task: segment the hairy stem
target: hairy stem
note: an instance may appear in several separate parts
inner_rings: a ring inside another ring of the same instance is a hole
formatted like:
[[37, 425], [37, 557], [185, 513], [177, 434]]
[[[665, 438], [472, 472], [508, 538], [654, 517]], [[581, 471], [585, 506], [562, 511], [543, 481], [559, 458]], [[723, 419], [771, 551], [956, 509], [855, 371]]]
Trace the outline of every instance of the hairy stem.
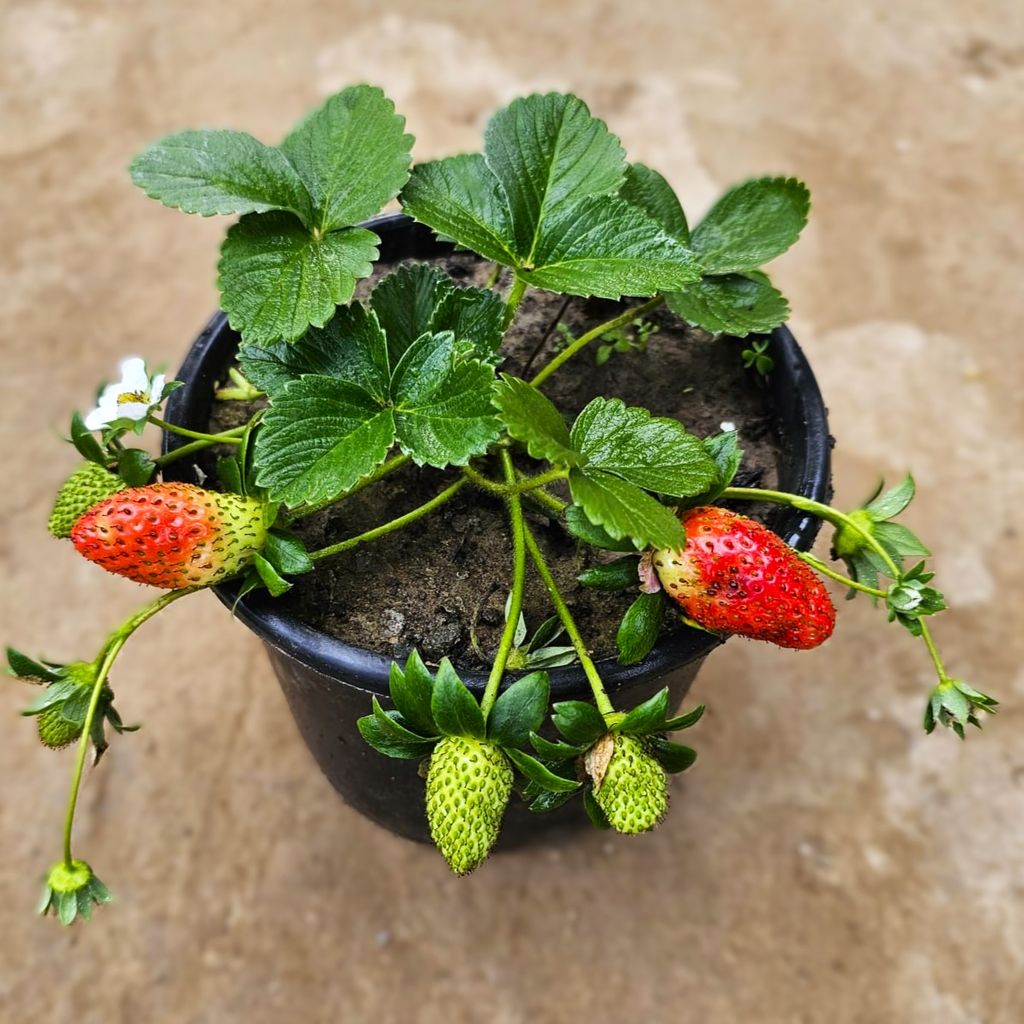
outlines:
[[191, 438], [213, 444], [223, 443], [232, 444], [241, 444], [238, 434], [245, 430], [237, 428], [218, 434], [212, 434], [195, 431], [169, 423], [151, 414], [146, 420], [151, 424], [171, 433], [184, 437]]
[[203, 450], [215, 444], [224, 443], [239, 443], [235, 439], [244, 433], [247, 427], [243, 426], [226, 431], [215, 440], [195, 440], [160, 456], [154, 460], [156, 466], [161, 467]]
[[378, 468], [359, 481], [349, 490], [341, 495], [336, 495], [322, 501], [302, 506], [289, 512], [284, 518], [286, 523], [290, 524], [340, 502], [382, 479], [386, 476], [410, 462], [410, 456], [403, 454], [399, 454], [381, 464]]
[[103, 687], [112, 666], [123, 646], [139, 626], [176, 600], [200, 588], [186, 588], [167, 592], [124, 621], [109, 637], [102, 651], [100, 664], [83, 724], [73, 773], [64, 829], [64, 863], [69, 870], [72, 866], [72, 838], [74, 819], [91, 733]]
[[432, 499], [403, 515], [361, 534], [309, 554], [310, 559], [315, 562], [348, 551], [364, 543], [372, 541], [404, 527], [429, 514], [446, 503], [469, 481], [463, 476]]
[[615, 712], [596, 667], [588, 651], [573, 617], [559, 590], [549, 567], [529, 527], [525, 527], [525, 538], [526, 546], [541, 578], [545, 585], [557, 614], [575, 650], [592, 690], [596, 706], [607, 721]]
[[943, 661], [926, 623], [919, 619], [918, 624], [921, 629], [921, 637], [925, 644], [930, 655], [940, 683], [946, 683], [950, 680], [945, 669]]
[[[497, 698], [500, 684], [504, 674], [508, 659], [514, 645], [514, 637], [522, 609], [526, 559], [525, 536], [525, 524], [520, 496], [517, 492], [511, 490], [506, 499], [513, 543], [513, 577], [510, 602], [504, 628], [481, 703], [485, 721]], [[516, 482], [515, 471], [507, 449], [502, 449], [501, 456], [507, 486], [512, 487]]]
[[531, 386], [538, 387], [543, 383], [565, 363], [592, 342], [602, 337], [609, 331], [624, 326], [637, 317], [661, 305], [664, 301], [664, 296], [657, 295], [640, 305], [629, 309], [603, 324], [599, 325], [582, 335], [560, 352], [539, 371], [530, 381]]
[[516, 274], [513, 279], [513, 283], [506, 300], [505, 319], [505, 323], [506, 329], [512, 322], [516, 312], [521, 302], [526, 289], [526, 282]]

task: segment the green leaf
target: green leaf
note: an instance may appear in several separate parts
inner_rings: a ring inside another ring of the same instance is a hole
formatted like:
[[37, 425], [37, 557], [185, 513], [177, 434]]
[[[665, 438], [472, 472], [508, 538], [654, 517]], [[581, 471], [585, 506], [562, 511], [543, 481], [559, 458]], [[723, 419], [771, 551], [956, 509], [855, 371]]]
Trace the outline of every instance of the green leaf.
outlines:
[[603, 810], [598, 803], [592, 789], [588, 786], [583, 795], [583, 805], [589, 819], [594, 827], [600, 830], [609, 830], [611, 827]]
[[881, 495], [877, 496], [866, 505], [866, 509], [877, 523], [891, 519], [905, 510], [912, 500], [915, 494], [915, 484], [912, 475], [908, 474], [898, 485]]
[[684, 244], [689, 243], [689, 230], [683, 209], [673, 189], [660, 173], [638, 162], [629, 166], [619, 196], [626, 201], [640, 208], [659, 224], [666, 233]]
[[271, 499], [293, 506], [304, 503], [315, 504], [344, 493], [385, 459], [396, 437], [393, 411], [381, 407], [365, 390], [348, 382], [315, 376], [308, 376], [292, 382], [282, 390], [265, 416], [255, 443], [255, 456], [258, 484], [269, 491]]
[[648, 547], [679, 549], [685, 546], [686, 540], [685, 532], [673, 512], [634, 485], [608, 473], [589, 470], [585, 473], [573, 471], [570, 476], [570, 486], [574, 502], [582, 507], [590, 521], [602, 526], [616, 539], [631, 538], [638, 548]]
[[572, 792], [579, 788], [580, 781], [568, 779], [554, 773], [535, 758], [525, 752], [512, 748], [506, 748], [505, 753], [513, 763], [528, 780], [547, 792], [565, 793]]
[[660, 291], [677, 290], [700, 277], [700, 269], [691, 251], [663, 232], [659, 225], [638, 208], [620, 199], [603, 196], [585, 198], [564, 204], [545, 221], [530, 265], [517, 273], [528, 284], [554, 292], [619, 299], [623, 296], [648, 296]]
[[691, 748], [659, 737], [652, 737], [648, 740], [653, 755], [666, 772], [672, 774], [679, 773], [689, 768], [695, 761], [697, 756], [695, 751]]
[[402, 741], [385, 731], [378, 719], [372, 714], [358, 719], [357, 727], [365, 742], [382, 754], [399, 759], [418, 759], [430, 754], [435, 744], [435, 740]]
[[488, 168], [481, 154], [457, 156], [416, 166], [401, 196], [404, 212], [442, 235], [492, 261], [508, 266], [516, 266], [517, 260], [512, 248], [513, 232], [506, 200], [498, 181]]
[[308, 226], [312, 224], [313, 207], [310, 195], [297, 170], [281, 151], [265, 145], [247, 133], [227, 130], [194, 130], [170, 135], [156, 142], [131, 162], [130, 171], [133, 182], [149, 196], [169, 207], [203, 215], [260, 213], [275, 210], [290, 211]]
[[613, 538], [604, 528], [593, 523], [580, 506], [574, 504], [567, 507], [564, 514], [566, 528], [571, 535], [586, 543], [604, 550], [631, 552], [636, 550], [632, 541], [628, 538]]
[[618, 630], [616, 640], [620, 664], [627, 665], [637, 664], [647, 657], [657, 641], [661, 628], [664, 615], [664, 597], [662, 592], [651, 594], [640, 594], [624, 615]]
[[650, 698], [630, 710], [617, 728], [620, 733], [638, 735], [646, 735], [663, 731], [668, 709], [668, 688], [664, 687]]
[[278, 572], [287, 575], [297, 575], [312, 571], [315, 565], [310, 558], [305, 543], [296, 535], [272, 531], [267, 534], [262, 554]]
[[373, 232], [358, 228], [347, 228], [314, 237], [295, 216], [280, 211], [263, 214], [247, 214], [229, 230], [220, 251], [219, 280], [222, 302], [231, 326], [240, 332], [247, 343], [268, 345], [280, 340], [295, 341], [305, 333], [309, 325], [321, 327], [333, 316], [336, 307], [351, 300], [357, 279], [368, 276], [378, 255], [378, 238]]
[[621, 185], [625, 170], [625, 158], [620, 142], [599, 119], [593, 117], [584, 103], [575, 96], [551, 93], [517, 99], [492, 117], [485, 131], [485, 156], [488, 167], [500, 182], [507, 200], [518, 254], [529, 262], [537, 248], [539, 232], [548, 216], [575, 198], [615, 193]]
[[574, 745], [561, 742], [551, 742], [533, 731], [529, 738], [532, 745], [540, 757], [548, 761], [558, 762], [568, 760], [578, 756], [583, 753], [586, 748], [581, 745]]
[[431, 702], [433, 687], [433, 679], [420, 657], [417, 651], [413, 650], [407, 658], [404, 673], [396, 663], [392, 663], [389, 681], [389, 690], [391, 698], [396, 708], [412, 727], [424, 735], [433, 736], [439, 733], [431, 711]]
[[330, 98], [301, 122], [282, 143], [281, 150], [297, 171], [312, 198], [318, 227], [324, 232], [355, 224], [372, 216], [399, 193], [409, 176], [413, 138], [404, 133], [405, 119], [395, 113], [394, 105], [378, 87], [358, 85], [346, 89]]
[[280, 596], [291, 588], [292, 584], [282, 578], [271, 562], [260, 554], [255, 554], [252, 564], [261, 580], [273, 598]]
[[572, 444], [568, 427], [559, 409], [537, 389], [520, 379], [503, 373], [495, 386], [493, 401], [510, 436], [526, 444], [529, 454], [535, 459], [545, 459], [553, 463], [573, 466], [580, 465], [583, 460]]
[[796, 179], [762, 178], [741, 184], [729, 190], [713, 207], [691, 235], [691, 244], [705, 272], [712, 274], [725, 274], [755, 269], [785, 251], [795, 242], [806, 222], [810, 204], [809, 192], [804, 184]]
[[149, 454], [141, 449], [127, 448], [119, 451], [117, 467], [118, 475], [129, 487], [140, 487], [148, 484], [156, 468], [156, 464]]
[[588, 475], [596, 469], [616, 475], [640, 487], [676, 497], [685, 497], [700, 493], [717, 478], [717, 471], [701, 440], [690, 434], [677, 420], [653, 417], [645, 408], [627, 406], [619, 399], [594, 398], [578, 415], [571, 432], [571, 445], [585, 457]]
[[392, 390], [397, 438], [402, 449], [418, 464], [443, 468], [449, 465], [464, 465], [474, 456], [483, 454], [500, 434], [500, 425], [490, 402], [495, 377], [491, 367], [476, 360], [457, 361], [453, 335], [448, 331], [440, 334], [423, 336], [409, 348], [394, 371]]
[[486, 362], [495, 363], [501, 360], [499, 349], [504, 336], [506, 306], [500, 295], [490, 290], [470, 287], [457, 287], [446, 295], [439, 303], [430, 325], [432, 332], [451, 331], [459, 344], [470, 346], [470, 354]]
[[580, 701], [563, 701], [553, 704], [552, 722], [561, 735], [572, 744], [588, 746], [607, 731], [603, 717], [594, 705]]
[[789, 303], [765, 278], [737, 274], [709, 275], [680, 291], [666, 293], [666, 302], [670, 309], [687, 322], [713, 333], [721, 333], [743, 338], [752, 333], [767, 333], [785, 321], [789, 314]]
[[451, 278], [434, 265], [412, 263], [403, 265], [383, 278], [375, 288], [370, 299], [370, 304], [387, 338], [387, 346], [392, 366], [396, 365], [407, 349], [424, 334], [432, 332], [432, 323], [438, 304], [455, 289]]
[[324, 328], [310, 328], [302, 338], [291, 344], [281, 343], [271, 346], [243, 345], [238, 356], [244, 375], [273, 398], [292, 380], [307, 374], [331, 377], [359, 385], [382, 404], [388, 403], [390, 373], [387, 339], [375, 313], [369, 312], [357, 303], [337, 310], [333, 318]]
[[691, 711], [682, 715], [669, 719], [664, 724], [663, 731], [668, 732], [682, 730], [692, 727], [703, 715], [705, 711], [705, 705], [699, 705]]
[[80, 413], [74, 412], [71, 419], [70, 432], [70, 440], [78, 452], [87, 460], [106, 467], [106, 457], [102, 448], [92, 432], [85, 427], [84, 421]]
[[619, 559], [609, 563], [598, 564], [590, 567], [576, 577], [582, 585], [594, 588], [612, 590], [635, 589], [639, 586], [638, 559], [634, 556]]
[[431, 701], [431, 711], [435, 722], [442, 735], [484, 739], [486, 734], [484, 718], [479, 704], [456, 673], [449, 660], [445, 658], [441, 662], [435, 677]]
[[548, 708], [549, 686], [547, 672], [534, 672], [516, 681], [501, 694], [491, 710], [488, 722], [488, 734], [490, 739], [504, 748], [521, 747], [529, 740], [530, 734], [539, 729], [544, 720]]

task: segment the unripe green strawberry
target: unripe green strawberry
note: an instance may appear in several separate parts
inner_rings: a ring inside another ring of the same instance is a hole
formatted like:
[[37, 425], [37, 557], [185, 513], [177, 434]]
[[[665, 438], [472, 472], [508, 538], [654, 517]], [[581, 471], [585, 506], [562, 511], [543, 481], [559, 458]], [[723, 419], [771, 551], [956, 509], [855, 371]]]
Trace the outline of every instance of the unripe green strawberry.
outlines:
[[37, 724], [39, 739], [47, 747], [55, 750], [64, 748], [79, 738], [82, 731], [82, 724], [73, 722], [63, 717], [62, 705], [58, 704], [50, 707], [41, 712], [37, 717]]
[[58, 538], [66, 538], [70, 536], [73, 525], [82, 515], [100, 501], [121, 490], [126, 486], [120, 478], [93, 462], [86, 462], [73, 472], [59, 489], [47, 526], [51, 534]]
[[688, 538], [683, 550], [656, 550], [651, 558], [663, 588], [693, 621], [710, 631], [764, 640], [786, 648], [810, 649], [824, 642], [833, 632], [836, 611], [823, 584], [811, 569], [776, 534], [754, 520], [716, 506], [701, 506], [684, 511], [680, 519]]
[[507, 758], [497, 746], [491, 743], [464, 737], [444, 737], [438, 742], [431, 756], [427, 780], [427, 815], [433, 840], [453, 871], [460, 875], [470, 872], [485, 859], [497, 838], [503, 815], [511, 793], [513, 773]]
[[616, 734], [614, 738], [614, 748], [600, 784], [594, 786], [594, 797], [612, 828], [621, 833], [636, 834], [651, 830], [662, 820], [667, 808], [667, 786], [665, 771], [648, 750], [643, 740], [632, 735]]
[[267, 505], [254, 499], [211, 491], [189, 484], [159, 483], [125, 490], [96, 504], [74, 524], [70, 537], [79, 553], [108, 570], [138, 582], [168, 589], [213, 585], [242, 571], [265, 544], [267, 532]]

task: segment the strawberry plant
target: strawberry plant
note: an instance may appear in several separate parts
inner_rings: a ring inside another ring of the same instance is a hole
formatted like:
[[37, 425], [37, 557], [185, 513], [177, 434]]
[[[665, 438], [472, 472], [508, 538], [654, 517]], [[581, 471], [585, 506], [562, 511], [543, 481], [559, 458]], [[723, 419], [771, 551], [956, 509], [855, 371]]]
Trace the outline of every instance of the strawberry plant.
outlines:
[[[796, 241], [809, 213], [809, 191], [794, 178], [758, 178], [729, 189], [693, 229], [664, 176], [626, 158], [618, 138], [575, 96], [552, 94], [520, 98], [491, 117], [480, 152], [412, 165], [412, 137], [381, 90], [358, 85], [326, 100], [275, 147], [234, 131], [186, 131], [158, 141], [132, 162], [131, 178], [151, 197], [187, 213], [237, 215], [220, 248], [221, 305], [241, 339], [237, 360], [213, 400], [258, 406], [241, 426], [209, 433], [165, 421], [159, 411], [176, 383], [129, 358], [86, 416], [72, 415], [68, 439], [83, 460], [56, 496], [49, 530], [99, 567], [164, 591], [105, 637], [94, 657], [61, 664], [7, 649], [11, 673], [41, 690], [24, 714], [36, 717], [41, 742], [56, 749], [77, 742], [61, 858], [48, 874], [42, 909], [68, 924], [111, 896], [73, 846], [74, 811], [89, 751], [97, 761], [108, 746], [104, 726], [126, 733], [109, 682], [120, 650], [139, 627], [173, 601], [234, 579], [239, 598], [258, 588], [277, 598], [331, 558], [415, 524], [468, 488], [502, 502], [507, 518], [509, 591], [502, 630], [482, 693], [474, 694], [447, 658], [430, 668], [415, 649], [391, 666], [388, 707], [374, 697], [357, 726], [365, 742], [385, 757], [421, 761], [429, 832], [454, 872], [474, 870], [494, 847], [509, 801], [522, 798], [538, 814], [579, 799], [595, 826], [631, 834], [650, 831], [667, 813], [667, 775], [688, 769], [697, 755], [669, 736], [696, 725], [703, 707], [675, 716], [666, 688], [631, 708], [613, 700], [581, 628], [536, 537], [541, 519], [602, 556], [580, 576], [586, 586], [635, 593], [614, 638], [621, 664], [641, 665], [656, 646], [670, 610], [690, 628], [809, 650], [829, 639], [836, 613], [822, 578], [884, 607], [890, 621], [923, 643], [938, 678], [925, 706], [924, 728], [978, 726], [997, 701], [948, 674], [931, 633], [931, 619], [946, 608], [920, 540], [896, 519], [915, 496], [912, 477], [848, 512], [797, 493], [737, 485], [743, 440], [734, 429], [706, 437], [617, 397], [595, 397], [572, 419], [544, 393], [547, 382], [590, 346], [597, 362], [643, 358], [658, 307], [711, 334], [752, 340], [736, 355], [763, 376], [773, 372], [770, 334], [788, 315], [788, 305], [762, 268]], [[628, 302], [614, 317], [565, 341], [528, 379], [502, 371], [503, 347], [528, 289]], [[434, 264], [405, 262], [356, 297], [378, 258], [379, 237], [364, 222], [397, 196], [408, 217], [494, 266], [488, 288], [462, 285]], [[409, 511], [334, 543], [310, 549], [295, 529], [302, 521], [411, 464], [437, 471], [437, 493]], [[784, 505], [833, 526], [833, 556], [847, 571], [792, 548], [760, 523], [722, 506], [722, 502]], [[528, 641], [522, 602], [528, 573], [536, 574], [553, 612]], [[586, 679], [592, 700], [552, 700], [548, 670], [571, 665]], [[199, 486], [166, 478], [176, 463], [217, 452], [216, 475]], [[157, 457], [131, 443], [149, 424], [184, 440]]]

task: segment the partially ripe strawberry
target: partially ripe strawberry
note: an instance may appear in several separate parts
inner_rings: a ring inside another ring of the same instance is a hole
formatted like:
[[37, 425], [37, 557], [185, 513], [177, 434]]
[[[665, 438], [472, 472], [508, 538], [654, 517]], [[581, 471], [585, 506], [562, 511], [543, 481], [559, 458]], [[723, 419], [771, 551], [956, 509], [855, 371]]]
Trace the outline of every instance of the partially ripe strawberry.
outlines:
[[682, 513], [681, 520], [688, 538], [683, 550], [655, 550], [652, 561], [665, 592], [678, 603], [689, 618], [712, 632], [740, 635], [770, 642], [785, 648], [810, 649], [823, 643], [833, 632], [836, 612], [825, 588], [813, 571], [776, 535], [761, 524], [749, 518], [715, 506], [701, 506]]
[[209, 491], [190, 484], [160, 483], [128, 489], [98, 503], [76, 521], [70, 536], [78, 552], [107, 570], [140, 583], [168, 589], [213, 585], [242, 571], [262, 548], [267, 535], [266, 506], [255, 499]]
[[93, 462], [86, 462], [72, 473], [58, 491], [48, 524], [49, 533], [58, 538], [69, 538], [73, 526], [80, 516], [98, 502], [126, 487], [120, 478]]

